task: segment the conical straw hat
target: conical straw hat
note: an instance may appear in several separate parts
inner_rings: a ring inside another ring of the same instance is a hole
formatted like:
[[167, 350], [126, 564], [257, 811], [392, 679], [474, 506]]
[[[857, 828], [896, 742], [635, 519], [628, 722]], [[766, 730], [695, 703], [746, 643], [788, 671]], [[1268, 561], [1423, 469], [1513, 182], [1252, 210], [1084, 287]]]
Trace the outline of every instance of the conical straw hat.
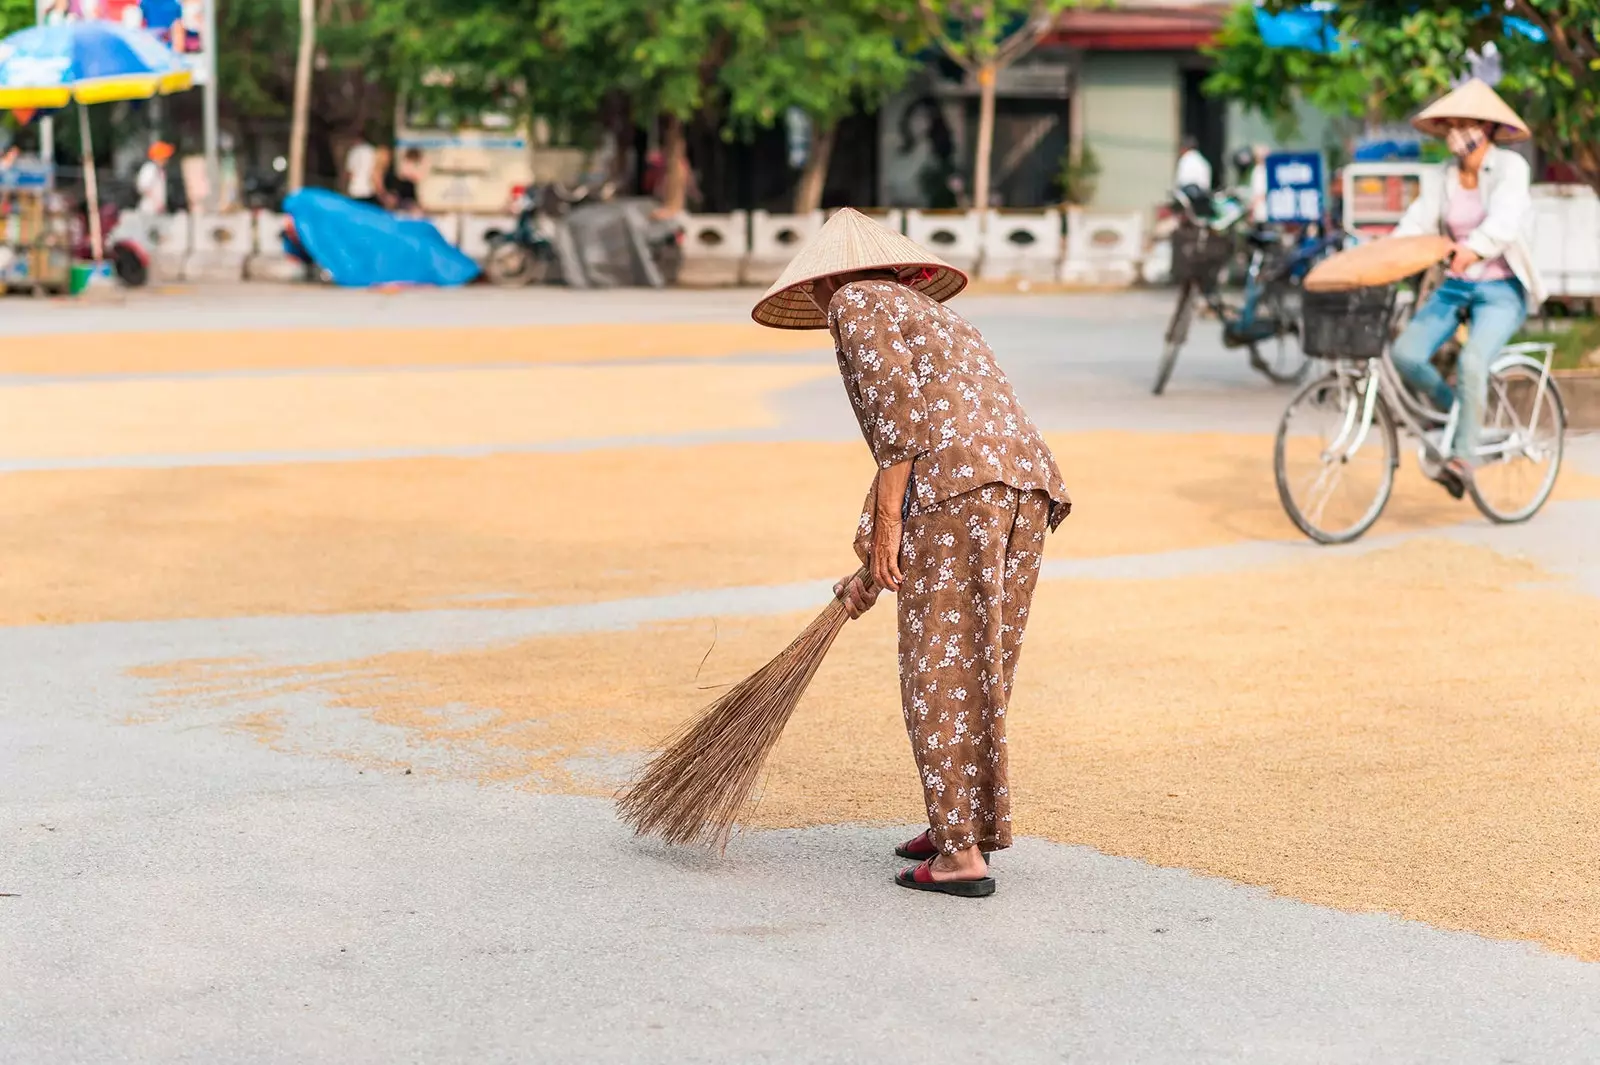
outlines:
[[968, 282], [967, 276], [915, 242], [852, 208], [839, 210], [795, 256], [751, 313], [759, 324], [786, 329], [814, 329], [827, 327], [826, 315], [813, 304], [810, 294], [812, 282], [824, 277], [873, 269], [927, 268], [930, 276], [913, 278], [903, 283], [942, 303], [960, 292]]
[[1422, 110], [1412, 121], [1414, 127], [1430, 136], [1444, 137], [1448, 129], [1442, 120], [1464, 118], [1497, 123], [1494, 139], [1497, 143], [1510, 143], [1529, 139], [1532, 135], [1526, 124], [1499, 96], [1488, 84], [1479, 79], [1472, 79]]

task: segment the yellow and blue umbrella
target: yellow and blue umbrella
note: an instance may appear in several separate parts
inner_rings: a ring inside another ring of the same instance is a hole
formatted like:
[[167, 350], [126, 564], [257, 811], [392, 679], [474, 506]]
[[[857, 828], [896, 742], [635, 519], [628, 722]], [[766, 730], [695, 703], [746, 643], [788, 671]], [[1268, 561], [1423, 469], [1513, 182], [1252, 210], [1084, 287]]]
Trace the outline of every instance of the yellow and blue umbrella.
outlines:
[[87, 104], [150, 98], [191, 88], [192, 74], [167, 47], [145, 31], [99, 20], [38, 26], [15, 33], [0, 41], [0, 109], [54, 109], [72, 102]]
[[192, 74], [169, 49], [145, 31], [99, 20], [45, 25], [22, 30], [0, 41], [0, 110], [56, 109], [74, 101], [78, 104], [89, 224], [94, 257], [99, 260], [103, 253], [94, 165], [86, 106], [95, 103], [143, 99], [185, 90], [193, 86]]

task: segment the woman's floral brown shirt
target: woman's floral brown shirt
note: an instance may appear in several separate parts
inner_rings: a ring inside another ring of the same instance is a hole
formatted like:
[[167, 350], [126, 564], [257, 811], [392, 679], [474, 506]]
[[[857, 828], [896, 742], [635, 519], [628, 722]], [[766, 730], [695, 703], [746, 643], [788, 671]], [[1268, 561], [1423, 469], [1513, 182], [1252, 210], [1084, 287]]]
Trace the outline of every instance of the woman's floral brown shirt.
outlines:
[[[1071, 510], [1070, 498], [1050, 449], [1015, 397], [990, 348], [974, 326], [946, 306], [913, 289], [891, 281], [857, 281], [839, 288], [830, 302], [828, 318], [845, 387], [865, 439], [880, 469], [913, 459], [911, 506], [929, 507], [988, 484], [1001, 483], [1022, 491], [1041, 490], [1050, 496], [1049, 525], [1053, 530]], [[857, 551], [870, 542], [874, 498], [870, 492], [857, 535]]]

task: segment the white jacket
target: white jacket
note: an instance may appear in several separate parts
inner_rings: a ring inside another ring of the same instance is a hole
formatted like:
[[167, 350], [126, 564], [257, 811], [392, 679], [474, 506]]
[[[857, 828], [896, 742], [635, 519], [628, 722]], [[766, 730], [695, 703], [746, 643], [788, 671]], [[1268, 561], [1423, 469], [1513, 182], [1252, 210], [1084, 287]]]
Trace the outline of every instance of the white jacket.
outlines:
[[[1531, 170], [1528, 162], [1516, 153], [1492, 145], [1480, 167], [1478, 189], [1487, 210], [1486, 219], [1463, 241], [1486, 262], [1502, 256], [1526, 292], [1530, 312], [1536, 312], [1548, 296], [1531, 254], [1529, 236], [1532, 227]], [[1458, 165], [1453, 161], [1443, 164], [1442, 181], [1422, 182], [1422, 190], [1393, 231], [1394, 237], [1435, 233], [1450, 236], [1444, 222], [1449, 198], [1460, 188]]]

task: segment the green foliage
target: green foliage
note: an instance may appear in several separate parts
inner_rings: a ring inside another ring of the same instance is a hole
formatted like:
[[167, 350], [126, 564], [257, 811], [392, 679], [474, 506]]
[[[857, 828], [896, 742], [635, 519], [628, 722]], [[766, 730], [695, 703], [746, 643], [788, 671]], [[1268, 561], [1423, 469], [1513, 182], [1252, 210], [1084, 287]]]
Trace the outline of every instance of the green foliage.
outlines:
[[919, 64], [914, 57], [924, 42], [921, 25], [906, 11], [876, 0], [764, 0], [751, 6], [761, 17], [743, 19], [734, 30], [728, 56], [717, 77], [727, 97], [728, 118], [735, 129], [772, 126], [790, 106], [804, 111], [823, 130], [860, 107], [872, 108], [904, 84]]
[[1600, 321], [1590, 318], [1563, 321], [1559, 319], [1550, 322], [1548, 327], [1530, 320], [1527, 327], [1514, 339], [1519, 342], [1553, 343], [1556, 347], [1552, 368], [1570, 370], [1600, 365]]
[[446, 111], [476, 111], [508, 107], [522, 118], [537, 114], [560, 121], [591, 116], [618, 65], [612, 54], [568, 44], [554, 23], [558, 13], [554, 4], [537, 0], [503, 0], [489, 5], [476, 0], [384, 0], [377, 8], [367, 30], [374, 36], [389, 74], [412, 102]]
[[627, 94], [640, 110], [690, 119], [706, 104], [713, 91], [715, 73], [728, 54], [733, 36], [761, 15], [758, 7], [735, 0], [546, 0], [543, 24], [567, 50], [593, 59], [598, 66], [587, 71], [571, 70], [569, 76], [588, 77], [597, 71], [603, 73], [609, 86]]
[[35, 25], [38, 19], [34, 0], [0, 0], [0, 38]]
[[1426, 11], [1399, 14], [1393, 24], [1369, 24], [1353, 14], [1341, 12], [1339, 36], [1359, 44], [1331, 54], [1268, 47], [1259, 35], [1252, 3], [1240, 3], [1229, 14], [1217, 39], [1203, 51], [1216, 63], [1204, 87], [1208, 94], [1234, 99], [1273, 121], [1276, 133], [1282, 138], [1294, 132], [1294, 105], [1296, 95], [1326, 114], [1351, 118], [1402, 118], [1447, 88], [1463, 66], [1467, 47], [1466, 18], [1458, 8], [1438, 16]]
[[260, 118], [276, 118], [288, 116], [293, 83], [294, 45], [299, 36], [298, 13], [295, 0], [252, 0], [242, 3], [222, 3], [216, 12], [221, 47], [216, 60], [220, 91], [234, 113]]
[[1100, 161], [1089, 143], [1085, 141], [1081, 144], [1079, 152], [1075, 158], [1070, 148], [1065, 153], [1057, 179], [1063, 201], [1069, 204], [1082, 206], [1087, 204], [1093, 199], [1101, 169]]
[[428, 91], [456, 106], [482, 106], [514, 96], [527, 113], [577, 120], [592, 116], [608, 93], [627, 95], [637, 115], [666, 114], [688, 120], [707, 110], [721, 111], [735, 130], [774, 125], [789, 107], [799, 107], [824, 128], [863, 104], [871, 105], [898, 87], [912, 73], [920, 29], [907, 7], [870, 0], [508, 0], [489, 5], [477, 0], [383, 0], [369, 27], [381, 40], [387, 64], [403, 84], [419, 85], [430, 72], [439, 84]]
[[[1479, 5], [1450, 0], [1340, 0], [1337, 13], [1341, 37], [1354, 46], [1330, 56], [1266, 47], [1257, 33], [1251, 4], [1241, 3], [1231, 14], [1210, 53], [1218, 66], [1205, 85], [1209, 93], [1230, 97], [1278, 122], [1290, 120], [1295, 92], [1330, 114], [1402, 119], [1441, 94], [1468, 69], [1468, 52], [1493, 41], [1505, 72], [1498, 89], [1529, 123], [1539, 147], [1550, 157], [1573, 163], [1593, 186], [1600, 188], [1600, 0], [1521, 0]], [[1550, 40], [1537, 42], [1506, 27], [1505, 18], [1518, 17], [1543, 29]]]
[[916, 0], [931, 36], [948, 57], [964, 67], [975, 69], [990, 65], [1004, 65], [1025, 53], [1051, 24], [1055, 15], [1077, 4], [1072, 0]]

